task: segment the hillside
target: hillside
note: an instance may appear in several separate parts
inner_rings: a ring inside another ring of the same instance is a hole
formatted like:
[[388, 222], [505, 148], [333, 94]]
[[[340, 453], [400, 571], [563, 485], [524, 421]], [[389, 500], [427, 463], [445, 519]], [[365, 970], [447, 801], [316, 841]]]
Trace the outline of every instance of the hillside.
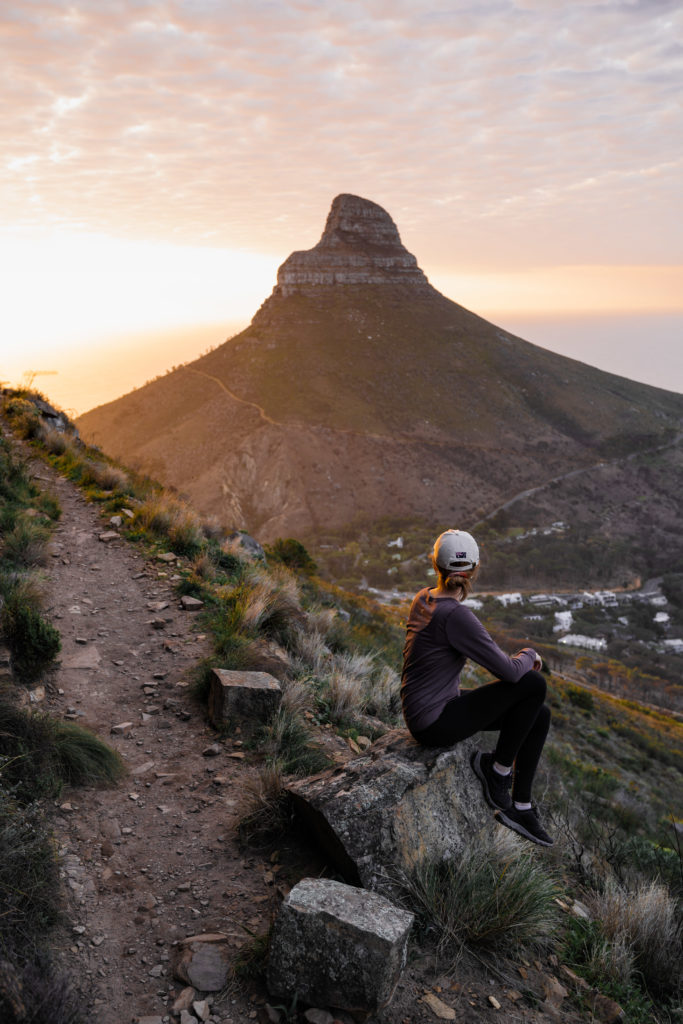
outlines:
[[[237, 556], [173, 496], [47, 424], [44, 404], [27, 396], [7, 396], [0, 431], [3, 471], [0, 577], [5, 595], [36, 565], [44, 592], [44, 612], [61, 633], [61, 661], [30, 681], [35, 697], [57, 722], [87, 724], [118, 751], [129, 775], [109, 788], [64, 782], [46, 806], [57, 842], [67, 916], [49, 935], [52, 962], [68, 972], [85, 1009], [69, 1019], [56, 1004], [39, 1024], [110, 1024], [134, 1016], [161, 1022], [181, 998], [182, 983], [172, 973], [175, 946], [190, 934], [221, 932], [231, 948], [229, 982], [221, 992], [194, 994], [210, 1000], [210, 1020], [218, 1024], [255, 1020], [305, 1023], [301, 1007], [268, 1007], [263, 972], [269, 925], [289, 887], [303, 876], [335, 873], [277, 804], [286, 778], [319, 770], [321, 753], [341, 764], [386, 728], [397, 725], [397, 676], [403, 632], [375, 603], [351, 596], [287, 565], [273, 550], [258, 564]], [[498, 955], [468, 940], [458, 953], [435, 949], [436, 926], [422, 910], [404, 977], [391, 1004], [371, 1021], [389, 1024], [432, 1019], [433, 999], [473, 1024], [490, 1020], [494, 998], [504, 1018], [538, 1024], [550, 1018], [570, 1024], [593, 1020], [618, 1000], [630, 1021], [670, 1021], [677, 996], [672, 972], [661, 978], [661, 965], [677, 964], [676, 928], [648, 960], [641, 939], [659, 926], [652, 895], [667, 909], [680, 892], [680, 849], [673, 823], [681, 815], [681, 725], [667, 716], [573, 684], [557, 673], [548, 682], [555, 727], [544, 758], [539, 794], [557, 840], [552, 852], [524, 845], [519, 862], [552, 885], [552, 898], [544, 897], [553, 928], [547, 939], [522, 947], [517, 929], [526, 903], [540, 898], [533, 886], [518, 895]], [[207, 723], [201, 685], [211, 667], [272, 669], [275, 662], [284, 690], [283, 711], [251, 737], [231, 726], [217, 732]], [[17, 671], [4, 685], [0, 757], [13, 753], [8, 710], [26, 691]], [[601, 892], [608, 876], [636, 909], [626, 921]], [[241, 827], [254, 805], [271, 827], [268, 835]], [[1, 783], [12, 823], [25, 811], [3, 787]], [[481, 875], [490, 890], [489, 838]], [[21, 779], [24, 756], [3, 767]], [[570, 909], [590, 904], [590, 925]], [[487, 674], [473, 668], [467, 685], [483, 683]], [[5, 974], [0, 976], [0, 1014], [7, 994]], [[19, 498], [9, 494], [15, 476], [23, 484]], [[193, 612], [184, 600], [191, 595], [204, 606]], [[53, 535], [45, 533], [46, 509], [53, 517]], [[43, 722], [46, 716], [25, 710], [28, 721]], [[352, 1024], [352, 1017], [340, 1011], [335, 1019]]]
[[[247, 329], [212, 352], [115, 401], [84, 414], [77, 423], [85, 438], [109, 453], [143, 467], [191, 498], [197, 507], [229, 526], [245, 527], [264, 540], [290, 535], [301, 538], [360, 519], [371, 522], [388, 515], [467, 525], [484, 516], [522, 490], [546, 485], [555, 477], [674, 443], [683, 418], [683, 397], [609, 374], [534, 346], [462, 308], [429, 285], [386, 211], [366, 200], [344, 194], [335, 199], [320, 243], [308, 252], [292, 254], [279, 269], [277, 286]], [[667, 500], [673, 481], [668, 473], [657, 485], [651, 504]], [[633, 466], [623, 461], [621, 482], [628, 490]], [[599, 502], [599, 484], [591, 488]]]

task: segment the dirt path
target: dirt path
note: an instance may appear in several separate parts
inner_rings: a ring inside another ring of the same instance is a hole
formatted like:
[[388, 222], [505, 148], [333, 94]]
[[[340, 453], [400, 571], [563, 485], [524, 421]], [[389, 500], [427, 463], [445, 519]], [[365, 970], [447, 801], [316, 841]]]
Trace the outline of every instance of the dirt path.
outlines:
[[[265, 930], [272, 902], [277, 902], [277, 867], [245, 856], [237, 848], [234, 832], [239, 796], [249, 769], [239, 744], [222, 740], [217, 756], [202, 755], [218, 739], [188, 695], [188, 672], [209, 647], [197, 630], [192, 612], [182, 611], [173, 589], [174, 566], [148, 562], [123, 539], [104, 544], [98, 537], [109, 527], [71, 484], [34, 462], [34, 473], [57, 493], [64, 513], [53, 539], [49, 561], [50, 615], [62, 634], [61, 665], [48, 689], [47, 705], [51, 713], [86, 724], [119, 751], [131, 774], [115, 789], [80, 789], [61, 793], [55, 826], [60, 859], [70, 897], [69, 918], [73, 930], [63, 937], [65, 963], [87, 997], [96, 1024], [125, 1024], [142, 1016], [167, 1014], [182, 986], [172, 979], [170, 964], [174, 943], [188, 935], [220, 931], [228, 934], [237, 949], [246, 940], [245, 926], [255, 933]], [[224, 1024], [257, 1018], [257, 1009], [237, 990], [213, 1007], [211, 1020]], [[129, 723], [118, 736], [110, 731], [121, 723]]]

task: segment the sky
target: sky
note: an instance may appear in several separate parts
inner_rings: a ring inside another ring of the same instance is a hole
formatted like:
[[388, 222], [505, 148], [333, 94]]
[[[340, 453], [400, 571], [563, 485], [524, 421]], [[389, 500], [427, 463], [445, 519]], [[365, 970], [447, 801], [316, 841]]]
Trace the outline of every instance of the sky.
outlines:
[[0, 0], [0, 281], [0, 379], [15, 385], [34, 374], [34, 384], [72, 412], [83, 412], [220, 343], [247, 323], [275, 285], [277, 268], [292, 251], [316, 245], [334, 195], [351, 191], [385, 207], [431, 282], [452, 299], [537, 344], [655, 385], [683, 392], [683, 276], [682, 187], [683, 5], [677, 0], [266, 0]]

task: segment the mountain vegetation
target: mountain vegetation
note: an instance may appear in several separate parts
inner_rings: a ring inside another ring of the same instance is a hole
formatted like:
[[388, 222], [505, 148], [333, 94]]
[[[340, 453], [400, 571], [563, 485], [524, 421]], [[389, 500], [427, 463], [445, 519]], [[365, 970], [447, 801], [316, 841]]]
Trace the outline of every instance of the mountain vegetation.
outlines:
[[[483, 956], [488, 971], [505, 971], [527, 955], [549, 957], [571, 982], [573, 1009], [589, 1018], [594, 987], [621, 1003], [630, 1021], [675, 1021], [680, 1001], [682, 865], [680, 839], [683, 726], [664, 711], [654, 711], [617, 696], [579, 686], [559, 666], [549, 681], [554, 727], [540, 781], [543, 810], [559, 841], [552, 851], [503, 847], [494, 854], [472, 847], [467, 873], [450, 876], [438, 864], [409, 881], [405, 898], [418, 914], [420, 949], [433, 949], [435, 934], [441, 937], [437, 953], [447, 968], [463, 962], [472, 973]], [[248, 758], [261, 768], [244, 801], [243, 834], [245, 843], [280, 844], [282, 831], [292, 828], [282, 788], [287, 776], [317, 771], [327, 760], [325, 737], [335, 733], [355, 747], [400, 721], [398, 683], [403, 630], [395, 614], [366, 595], [353, 594], [318, 576], [314, 558], [300, 542], [280, 537], [256, 561], [227, 541], [217, 524], [205, 521], [189, 506], [151, 481], [81, 443], [71, 429], [57, 434], [42, 425], [33, 395], [12, 396], [5, 400], [3, 438], [8, 477], [17, 485], [2, 491], [3, 538], [10, 535], [27, 509], [43, 507], [58, 515], [54, 499], [40, 493], [11, 449], [11, 430], [27, 438], [33, 458], [42, 458], [77, 483], [106, 517], [121, 514], [120, 534], [153, 554], [172, 548], [179, 553], [178, 594], [198, 596], [204, 603], [201, 623], [212, 638], [213, 655], [197, 667], [195, 689], [201, 701], [211, 667], [264, 667], [277, 661], [284, 689], [283, 708], [247, 749]], [[40, 848], [31, 861], [41, 882], [33, 903], [15, 907], [15, 932], [1, 932], [3, 956], [18, 957], [16, 939], [38, 911], [43, 932], [56, 912], [57, 878]], [[7, 850], [16, 849], [14, 837], [36, 813], [35, 803], [12, 788], [26, 785], [20, 762], [9, 785], [7, 761], [0, 776]], [[478, 931], [492, 873], [500, 879], [494, 935]], [[28, 572], [16, 561], [23, 544], [12, 546], [3, 574], [15, 583]], [[486, 673], [471, 667], [467, 685], [484, 683]], [[514, 642], [516, 623], [508, 623], [508, 636], [497, 634], [506, 647]], [[49, 1019], [79, 1022], [76, 1010]], [[532, 990], [519, 996], [533, 1006]]]

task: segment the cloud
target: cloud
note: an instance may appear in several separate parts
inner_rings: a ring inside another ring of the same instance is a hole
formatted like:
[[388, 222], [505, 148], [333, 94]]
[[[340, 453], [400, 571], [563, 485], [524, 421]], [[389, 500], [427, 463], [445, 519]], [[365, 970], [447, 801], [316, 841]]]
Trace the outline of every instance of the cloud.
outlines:
[[343, 190], [368, 195], [389, 209], [421, 262], [479, 264], [594, 262], [669, 263], [681, 259], [676, 211], [680, 192], [680, 83], [683, 10], [675, 1], [454, 0], [438, 10], [424, 0], [348, 0], [343, 4], [297, 0], [147, 0], [31, 2], [4, 3], [0, 33], [0, 80], [7, 112], [0, 127], [0, 200], [15, 224], [80, 226], [121, 236], [287, 252], [316, 243], [332, 196]]

